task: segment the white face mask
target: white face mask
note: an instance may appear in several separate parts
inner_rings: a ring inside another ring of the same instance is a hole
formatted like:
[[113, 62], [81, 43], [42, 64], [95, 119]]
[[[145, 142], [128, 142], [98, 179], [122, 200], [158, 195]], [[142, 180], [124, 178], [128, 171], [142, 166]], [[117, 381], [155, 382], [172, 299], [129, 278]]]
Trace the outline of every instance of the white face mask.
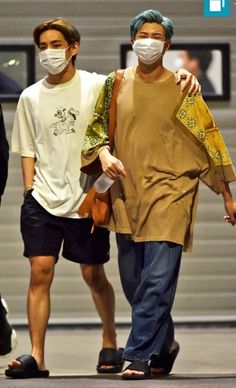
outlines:
[[71, 58], [71, 56], [68, 60], [64, 59], [66, 58], [66, 51], [69, 47], [65, 48], [67, 49], [47, 49], [41, 52], [39, 52], [39, 56], [40, 64], [51, 74], [58, 74], [62, 72], [68, 64]]
[[139, 39], [134, 42], [133, 46], [133, 50], [137, 56], [139, 60], [145, 64], [150, 65], [154, 63], [162, 56], [164, 45], [165, 42], [159, 40], [148, 38], [144, 38], [146, 39]]

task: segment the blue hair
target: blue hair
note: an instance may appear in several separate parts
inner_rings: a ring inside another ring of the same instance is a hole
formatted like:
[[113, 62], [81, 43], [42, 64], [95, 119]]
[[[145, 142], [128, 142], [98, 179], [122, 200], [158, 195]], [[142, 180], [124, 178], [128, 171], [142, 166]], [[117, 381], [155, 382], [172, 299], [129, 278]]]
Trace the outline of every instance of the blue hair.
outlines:
[[137, 33], [140, 29], [144, 23], [156, 23], [162, 25], [165, 33], [166, 39], [170, 40], [174, 34], [173, 23], [169, 18], [162, 16], [162, 14], [158, 11], [156, 10], [150, 9], [144, 11], [133, 18], [129, 26], [131, 39], [134, 40]]

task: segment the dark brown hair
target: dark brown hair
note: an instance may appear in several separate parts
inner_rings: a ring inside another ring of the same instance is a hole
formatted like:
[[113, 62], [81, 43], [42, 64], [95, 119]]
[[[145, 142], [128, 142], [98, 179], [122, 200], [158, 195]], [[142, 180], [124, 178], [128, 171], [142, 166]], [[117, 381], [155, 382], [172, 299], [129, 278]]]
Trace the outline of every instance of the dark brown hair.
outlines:
[[[80, 44], [80, 35], [79, 31], [75, 28], [75, 26], [68, 21], [59, 17], [54, 19], [53, 19], [42, 23], [36, 27], [35, 28], [33, 32], [33, 36], [35, 44], [39, 47], [40, 41], [40, 37], [43, 32], [50, 30], [56, 30], [60, 32], [61, 32], [68, 44], [69, 45], [70, 45], [76, 42]], [[72, 58], [73, 65], [74, 63], [76, 58], [76, 54]]]

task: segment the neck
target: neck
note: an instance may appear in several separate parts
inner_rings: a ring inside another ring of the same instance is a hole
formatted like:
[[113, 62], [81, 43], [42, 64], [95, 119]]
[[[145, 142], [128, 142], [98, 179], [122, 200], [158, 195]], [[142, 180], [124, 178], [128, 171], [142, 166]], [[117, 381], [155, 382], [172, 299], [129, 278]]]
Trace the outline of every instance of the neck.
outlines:
[[146, 81], [155, 81], [155, 80], [167, 78], [168, 75], [169, 77], [170, 72], [165, 68], [163, 66], [161, 61], [158, 65], [158, 63], [155, 63], [151, 65], [147, 65], [141, 62], [140, 61], [136, 69], [136, 74], [142, 79]]
[[68, 65], [62, 72], [58, 74], [53, 74], [55, 75], [48, 73], [48, 74], [46, 78], [46, 81], [50, 84], [56, 85], [65, 83], [69, 81], [74, 77], [76, 70], [75, 66], [74, 66], [71, 64]]

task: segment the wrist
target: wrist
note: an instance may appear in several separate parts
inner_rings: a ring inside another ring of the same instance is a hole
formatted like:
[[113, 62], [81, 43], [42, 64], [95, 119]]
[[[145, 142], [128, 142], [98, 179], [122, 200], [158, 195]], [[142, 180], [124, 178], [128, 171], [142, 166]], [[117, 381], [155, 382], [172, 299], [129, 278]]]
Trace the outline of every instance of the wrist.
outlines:
[[101, 159], [105, 156], [111, 155], [110, 154], [110, 150], [109, 146], [104, 146], [101, 150], [100, 148], [98, 155], [101, 162]]
[[24, 187], [23, 194], [24, 198], [26, 196], [27, 192], [33, 189], [33, 186], [32, 185], [28, 185]]

